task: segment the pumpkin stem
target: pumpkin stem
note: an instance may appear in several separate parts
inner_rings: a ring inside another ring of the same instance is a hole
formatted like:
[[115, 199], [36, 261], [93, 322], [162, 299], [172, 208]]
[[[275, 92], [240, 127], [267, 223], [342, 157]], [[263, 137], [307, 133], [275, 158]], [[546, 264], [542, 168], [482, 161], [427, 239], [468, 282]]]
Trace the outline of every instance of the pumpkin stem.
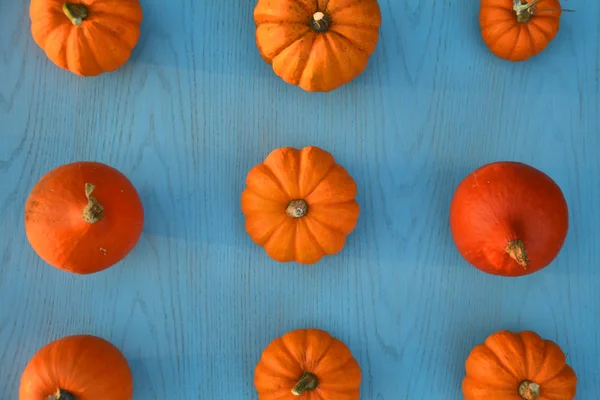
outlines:
[[95, 188], [93, 184], [86, 183], [85, 188], [85, 194], [88, 200], [88, 203], [85, 207], [83, 211], [83, 219], [87, 222], [93, 224], [101, 220], [104, 216], [104, 208], [98, 202], [94, 196], [92, 196], [92, 193]]
[[318, 385], [318, 381], [317, 377], [313, 374], [308, 372], [302, 374], [298, 382], [292, 390], [292, 394], [296, 396], [300, 396], [303, 392], [308, 391], [315, 389]]
[[48, 397], [47, 400], [76, 400], [75, 396], [69, 392], [65, 390], [61, 389], [58, 389], [56, 393]]
[[528, 400], [537, 400], [540, 396], [540, 385], [530, 381], [526, 380], [521, 382], [518, 389], [520, 395], [523, 399]]
[[81, 26], [83, 21], [88, 15], [86, 6], [82, 4], [76, 3], [78, 4], [68, 3], [68, 2], [63, 4], [62, 9], [64, 13], [69, 19], [73, 24], [79, 27]]
[[513, 5], [513, 10], [515, 11], [517, 18], [517, 22], [521, 23], [525, 23], [529, 21], [534, 14], [535, 10], [535, 5], [541, 0], [532, 0], [528, 2], [524, 0], [514, 0]]
[[505, 250], [509, 255], [513, 259], [520, 265], [526, 269], [530, 262], [528, 258], [527, 252], [525, 248], [524, 244], [522, 240], [517, 239], [515, 240], [511, 240], [506, 246]]
[[320, 11], [313, 14], [312, 27], [318, 32], [323, 32], [327, 30], [329, 28], [330, 24], [329, 18], [322, 12], [321, 13]]
[[297, 199], [298, 200], [293, 200], [287, 205], [286, 209], [286, 213], [289, 217], [296, 218], [300, 218], [306, 215], [308, 211], [308, 205], [305, 200]]

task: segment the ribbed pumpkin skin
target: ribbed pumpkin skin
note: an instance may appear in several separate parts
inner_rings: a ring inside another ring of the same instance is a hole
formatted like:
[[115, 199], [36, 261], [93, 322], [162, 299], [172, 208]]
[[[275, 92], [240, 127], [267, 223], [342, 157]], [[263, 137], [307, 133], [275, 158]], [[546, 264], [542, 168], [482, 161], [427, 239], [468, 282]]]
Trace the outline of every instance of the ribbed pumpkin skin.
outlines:
[[143, 16], [141, 5], [138, 0], [73, 0], [68, 3], [85, 5], [88, 11], [88, 15], [78, 27], [64, 14], [63, 7], [65, 0], [31, 0], [30, 7], [31, 30], [33, 38], [39, 47], [43, 49], [50, 60], [58, 66], [80, 76], [95, 76], [105, 72], [114, 71], [123, 65], [130, 57], [132, 51], [139, 39], [140, 33], [140, 26]]
[[[258, 0], [254, 13], [254, 19], [256, 26], [256, 43], [262, 58], [271, 65], [275, 73], [287, 83], [296, 85], [309, 92], [325, 92], [333, 90], [353, 80], [364, 71], [378, 41], [381, 22], [381, 13], [377, 0]], [[323, 32], [316, 31], [311, 22], [316, 12], [323, 12], [331, 22], [329, 28]]]
[[[346, 345], [323, 330], [315, 329], [299, 329], [287, 333], [271, 342], [264, 350], [260, 360], [255, 369], [254, 382], [258, 395], [258, 400], [358, 400], [360, 396], [360, 387], [362, 376], [359, 364], [354, 358]], [[298, 396], [292, 394], [292, 390], [302, 375], [307, 372], [314, 374], [318, 380], [318, 385], [314, 390], [306, 391]]]
[[[255, 243], [263, 247], [269, 256], [280, 262], [296, 261], [305, 264], [314, 264], [324, 256], [335, 254], [341, 251], [349, 234], [355, 228], [360, 210], [359, 206], [355, 199], [357, 192], [356, 183], [342, 166], [338, 165], [331, 154], [317, 147], [309, 146], [300, 150], [288, 147], [276, 149], [269, 154], [264, 162], [252, 168], [247, 175], [246, 186], [241, 196], [241, 208], [246, 220], [246, 231]], [[300, 218], [293, 218], [286, 214], [286, 209], [292, 200], [303, 199], [308, 205], [308, 213]]]
[[528, 331], [518, 333], [502, 330], [489, 336], [484, 343], [474, 347], [466, 361], [466, 376], [462, 383], [462, 389], [465, 400], [522, 400], [528, 398], [519, 394], [518, 388], [523, 381], [534, 382], [540, 386], [540, 396], [536, 400], [572, 400], [576, 394], [577, 378], [572, 368], [566, 364], [566, 356], [556, 343], [549, 340], [543, 340], [538, 334]]
[[111, 343], [101, 338], [89, 335], [75, 335], [62, 338], [50, 343], [41, 348], [32, 358], [27, 365], [22, 375], [19, 392], [19, 400], [45, 400], [56, 394], [58, 389], [62, 389], [75, 396], [75, 400], [99, 400], [103, 399], [118, 400], [131, 400], [133, 393], [133, 378], [127, 361], [121, 352]]
[[[59, 269], [78, 274], [90, 274], [107, 269], [123, 259], [135, 246], [141, 235], [144, 222], [144, 213], [142, 203], [134, 186], [121, 172], [110, 166], [96, 162], [76, 162], [57, 167], [44, 175], [32, 189], [25, 204], [24, 217], [26, 235], [32, 247], [41, 258], [49, 264]], [[104, 210], [104, 217], [91, 225], [83, 219], [83, 212], [88, 202], [84, 189], [88, 183], [96, 186], [92, 193]]]
[[528, 22], [521, 23], [517, 21], [517, 16], [513, 8], [513, 0], [481, 0], [479, 18], [482, 38], [492, 53], [501, 58], [511, 61], [523, 61], [538, 54], [545, 49], [557, 34], [560, 26], [561, 6], [558, 0], [540, 0], [535, 6], [535, 13]]

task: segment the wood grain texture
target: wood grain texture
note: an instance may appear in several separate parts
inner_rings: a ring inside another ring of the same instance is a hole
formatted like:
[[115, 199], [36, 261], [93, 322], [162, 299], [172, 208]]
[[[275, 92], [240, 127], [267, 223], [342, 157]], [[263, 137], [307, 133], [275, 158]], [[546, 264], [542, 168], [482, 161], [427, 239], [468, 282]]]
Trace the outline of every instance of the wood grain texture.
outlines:
[[[116, 72], [95, 78], [81, 79], [52, 65], [31, 38], [27, 2], [0, 0], [0, 255], [0, 395], [15, 399], [21, 373], [33, 353], [50, 340], [76, 333], [96, 334], [117, 345], [130, 361], [135, 381], [135, 400], [182, 399], [254, 399], [253, 372], [263, 348], [275, 337], [298, 327], [318, 327], [347, 342], [363, 369], [362, 398], [377, 400], [461, 399], [460, 386], [468, 351], [493, 331], [531, 329], [561, 345], [579, 376], [578, 399], [593, 399], [600, 391], [600, 271], [600, 81], [600, 2], [571, 0], [564, 6], [578, 10], [564, 15], [560, 32], [544, 53], [524, 63], [512, 64], [492, 56], [480, 38], [477, 2], [408, 0], [380, 0], [383, 19], [380, 42], [365, 73], [353, 82], [329, 94], [308, 94], [276, 77], [255, 48], [252, 2], [173, 0], [142, 0], [144, 15], [141, 38], [129, 63]], [[514, 280], [486, 275], [467, 265], [456, 252], [449, 231], [449, 204], [454, 188], [467, 173], [486, 162], [517, 159], [548, 173], [562, 187], [570, 207], [571, 228], [562, 252], [550, 267], [533, 275]], [[276, 147], [316, 145], [330, 151], [357, 181], [361, 216], [343, 251], [311, 267], [273, 262], [245, 233], [239, 198], [247, 171]], [[125, 173], [137, 188], [145, 206], [146, 222], [141, 241], [125, 261], [102, 273], [84, 277], [70, 275], [43, 264], [26, 241], [21, 213], [30, 188], [49, 169], [78, 159], [105, 162]]]

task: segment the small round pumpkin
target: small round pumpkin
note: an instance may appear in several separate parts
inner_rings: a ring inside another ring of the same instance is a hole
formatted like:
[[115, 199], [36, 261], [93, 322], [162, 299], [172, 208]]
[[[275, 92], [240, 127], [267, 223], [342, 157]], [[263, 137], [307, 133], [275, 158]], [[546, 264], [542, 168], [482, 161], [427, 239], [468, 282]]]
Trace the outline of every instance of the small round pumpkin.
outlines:
[[523, 61], [538, 54], [545, 49], [555, 37], [559, 29], [562, 10], [558, 0], [481, 0], [479, 18], [482, 36], [484, 41], [493, 54], [503, 59], [511, 61]]
[[333, 90], [353, 80], [366, 69], [369, 58], [375, 50], [378, 41], [381, 22], [380, 9], [377, 0], [258, 0], [254, 13], [254, 19], [256, 26], [256, 42], [260, 53], [264, 60], [271, 65], [275, 73], [287, 83], [296, 85], [309, 92], [325, 92]]
[[526, 164], [517, 162], [495, 162], [483, 166], [470, 173], [458, 186], [450, 204], [450, 226], [453, 239], [459, 252], [467, 262], [486, 273], [503, 276], [520, 276], [534, 273], [549, 265], [559, 253], [567, 236], [569, 220], [567, 203], [559, 186], [546, 174]]
[[264, 350], [260, 360], [255, 369], [254, 382], [258, 395], [258, 400], [289, 400], [296, 399], [319, 400], [358, 400], [360, 395], [360, 387], [362, 376], [359, 364], [355, 359], [346, 345], [323, 330], [315, 329], [299, 329], [287, 333], [271, 342]]
[[536, 333], [529, 331], [517, 333], [503, 330], [490, 335], [483, 343], [474, 347], [466, 360], [466, 375], [462, 383], [462, 389], [465, 400], [573, 400], [576, 394], [577, 377], [572, 368], [566, 364], [566, 356], [556, 343], [543, 339]]
[[141, 234], [144, 221], [143, 207], [137, 192], [129, 180], [119, 171], [107, 165], [96, 162], [76, 162], [57, 167], [44, 175], [33, 188], [26, 202], [24, 215], [26, 235], [31, 245], [38, 255], [50, 265], [63, 270], [80, 274], [90, 274], [106, 269], [123, 259], [135, 246]]
[[27, 365], [22, 375], [19, 392], [19, 400], [97, 400], [101, 399], [120, 400], [131, 400], [133, 393], [133, 377], [127, 361], [121, 352], [112, 344], [104, 339], [90, 335], [73, 335], [51, 342], [40, 349], [32, 358]]
[[132, 51], [139, 39], [143, 14], [139, 0], [68, 0], [31, 0], [30, 7], [31, 31], [34, 40], [52, 62], [58, 66], [80, 76], [93, 76], [118, 69], [129, 59]]
[[309, 146], [300, 150], [288, 147], [276, 149], [269, 154], [264, 162], [252, 168], [246, 177], [246, 187], [241, 196], [241, 208], [246, 220], [246, 230], [254, 242], [264, 248], [269, 256], [280, 262], [296, 261], [303, 264], [314, 264], [325, 255], [330, 255], [340, 252], [344, 246], [346, 238], [356, 226], [360, 209], [355, 199], [357, 191], [356, 183], [344, 168], [336, 163], [331, 154], [317, 147]]

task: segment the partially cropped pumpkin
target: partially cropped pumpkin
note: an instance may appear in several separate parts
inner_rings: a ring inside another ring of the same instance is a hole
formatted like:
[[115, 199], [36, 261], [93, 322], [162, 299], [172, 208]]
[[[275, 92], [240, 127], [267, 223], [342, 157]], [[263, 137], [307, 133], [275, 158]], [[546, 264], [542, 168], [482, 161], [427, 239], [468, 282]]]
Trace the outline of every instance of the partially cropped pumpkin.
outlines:
[[31, 30], [34, 41], [44, 50], [48, 58], [56, 65], [81, 76], [93, 76], [118, 69], [129, 59], [132, 51], [138, 41], [143, 14], [139, 0], [71, 0], [66, 2], [62, 0], [31, 0], [30, 7]]
[[496, 162], [482, 166], [470, 174], [458, 185], [450, 206], [450, 227], [455, 244], [460, 254], [473, 266], [490, 274], [506, 276], [519, 276], [533, 273], [549, 265], [559, 253], [567, 236], [569, 221], [567, 203], [559, 186], [546, 174], [526, 164], [515, 162]]
[[549, 340], [543, 340], [538, 334], [528, 331], [515, 333], [503, 330], [495, 333], [488, 337], [483, 344], [475, 346], [466, 360], [466, 376], [462, 383], [462, 389], [465, 400], [573, 400], [576, 394], [577, 377], [572, 368], [566, 364], [566, 356], [556, 343]]
[[358, 400], [360, 395], [360, 387], [362, 375], [359, 365], [346, 345], [323, 330], [315, 329], [299, 329], [287, 333], [271, 342], [264, 350], [260, 360], [255, 369], [254, 382], [258, 395], [258, 400], [290, 400], [295, 399], [318, 400]]
[[263, 59], [271, 65], [275, 73], [286, 82], [311, 92], [323, 92], [330, 91], [353, 80], [366, 69], [369, 58], [375, 50], [378, 41], [381, 22], [380, 9], [377, 0], [258, 0], [254, 13], [257, 46]]
[[241, 209], [246, 218], [246, 230], [254, 242], [264, 248], [269, 256], [280, 262], [296, 261], [305, 264], [317, 263], [324, 255], [335, 254], [342, 250], [347, 236], [355, 228], [359, 214], [359, 206], [355, 200], [357, 189], [355, 182], [345, 169], [336, 163], [331, 154], [317, 147], [311, 146], [300, 150], [292, 148], [280, 148], [272, 151], [262, 163], [252, 168], [246, 177], [246, 187], [241, 196]]
[[482, 38], [494, 55], [510, 61], [522, 61], [534, 56], [544, 50], [555, 37], [559, 29], [561, 13], [561, 6], [558, 0], [481, 0], [479, 18]]
[[80, 274], [89, 274], [103, 270], [122, 260], [135, 246], [141, 234], [144, 220], [143, 206], [136, 190], [129, 180], [119, 171], [105, 164], [94, 162], [77, 162], [60, 166], [45, 174], [34, 186], [26, 202], [24, 215], [26, 235], [32, 247], [41, 258], [52, 266], [67, 271]]
[[22, 375], [19, 392], [19, 400], [97, 400], [101, 399], [120, 400], [131, 400], [133, 393], [133, 378], [127, 361], [121, 352], [112, 344], [104, 339], [89, 335], [75, 335], [62, 338], [50, 343], [41, 348], [32, 358], [27, 365]]

